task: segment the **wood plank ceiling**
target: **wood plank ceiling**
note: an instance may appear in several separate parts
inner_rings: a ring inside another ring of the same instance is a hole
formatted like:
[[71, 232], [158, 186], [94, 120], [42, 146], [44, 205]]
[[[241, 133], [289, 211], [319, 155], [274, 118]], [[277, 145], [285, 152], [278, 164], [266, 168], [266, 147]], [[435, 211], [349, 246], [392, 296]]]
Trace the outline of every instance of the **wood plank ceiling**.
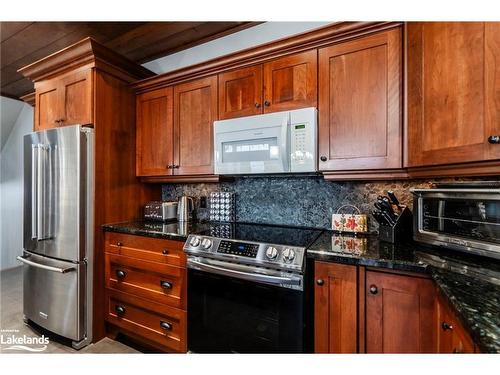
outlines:
[[255, 25], [259, 22], [0, 22], [1, 50], [0, 54], [1, 76], [1, 95], [16, 98], [20, 97], [34, 90], [32, 82], [17, 73], [18, 69], [66, 47], [88, 36], [92, 37], [102, 44], [138, 63], [143, 63], [243, 29]]

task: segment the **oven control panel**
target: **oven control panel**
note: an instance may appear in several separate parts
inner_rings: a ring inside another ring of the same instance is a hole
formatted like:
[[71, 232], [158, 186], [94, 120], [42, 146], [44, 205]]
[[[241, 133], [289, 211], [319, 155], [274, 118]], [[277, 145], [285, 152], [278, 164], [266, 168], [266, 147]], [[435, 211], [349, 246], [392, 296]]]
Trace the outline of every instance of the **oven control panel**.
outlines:
[[266, 267], [270, 268], [295, 271], [302, 271], [305, 254], [305, 249], [301, 247], [288, 246], [253, 242], [241, 241], [208, 236], [189, 235], [184, 246], [184, 250], [187, 254], [240, 263]]

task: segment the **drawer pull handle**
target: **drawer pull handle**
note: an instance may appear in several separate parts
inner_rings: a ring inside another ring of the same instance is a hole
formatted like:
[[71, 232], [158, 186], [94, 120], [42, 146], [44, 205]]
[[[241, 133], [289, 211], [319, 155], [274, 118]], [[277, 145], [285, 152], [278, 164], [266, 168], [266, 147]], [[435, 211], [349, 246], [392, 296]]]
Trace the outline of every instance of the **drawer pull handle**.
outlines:
[[163, 253], [165, 255], [169, 253], [168, 249], [163, 249], [162, 251], [162, 255]]
[[171, 289], [173, 285], [172, 284], [172, 283], [162, 280], [161, 282], [160, 280], [160, 286], [164, 289]]
[[442, 322], [442, 326], [441, 324], [443, 330], [453, 330], [453, 326], [445, 322]]
[[374, 295], [376, 295], [378, 293], [378, 289], [376, 285], [371, 285], [369, 289], [370, 293]]
[[124, 245], [123, 244], [122, 242], [117, 242], [117, 244], [116, 245], [120, 247]]
[[160, 321], [160, 327], [165, 330], [171, 330], [172, 326], [171, 324], [165, 321]]
[[116, 276], [121, 279], [125, 278], [125, 277], [127, 273], [125, 271], [121, 270], [116, 270]]
[[488, 137], [488, 142], [491, 144], [500, 144], [500, 135], [492, 135]]
[[126, 310], [125, 307], [124, 307], [120, 305], [115, 305], [115, 312], [116, 310], [117, 314], [122, 315], [124, 314]]

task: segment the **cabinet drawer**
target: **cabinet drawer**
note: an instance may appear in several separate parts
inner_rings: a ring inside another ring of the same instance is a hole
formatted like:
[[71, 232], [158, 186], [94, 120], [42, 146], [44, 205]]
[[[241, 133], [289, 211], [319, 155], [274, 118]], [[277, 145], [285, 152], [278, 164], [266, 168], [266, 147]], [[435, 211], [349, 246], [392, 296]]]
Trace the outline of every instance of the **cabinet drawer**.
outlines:
[[110, 254], [106, 254], [106, 287], [132, 294], [174, 307], [182, 309], [186, 309], [186, 269], [161, 263], [145, 261], [119, 255]]
[[153, 342], [167, 351], [180, 352], [186, 352], [186, 339], [187, 335], [186, 316], [186, 312], [181, 310], [156, 303], [127, 294], [108, 289], [106, 298], [107, 304], [107, 309], [106, 318], [108, 322], [127, 331], [133, 332], [134, 336], [139, 336]]
[[105, 237], [105, 250], [107, 253], [121, 255], [142, 260], [151, 261], [183, 267], [186, 267], [186, 258], [183, 249], [184, 242], [171, 240], [160, 239], [141, 236], [110, 232], [106, 232]]

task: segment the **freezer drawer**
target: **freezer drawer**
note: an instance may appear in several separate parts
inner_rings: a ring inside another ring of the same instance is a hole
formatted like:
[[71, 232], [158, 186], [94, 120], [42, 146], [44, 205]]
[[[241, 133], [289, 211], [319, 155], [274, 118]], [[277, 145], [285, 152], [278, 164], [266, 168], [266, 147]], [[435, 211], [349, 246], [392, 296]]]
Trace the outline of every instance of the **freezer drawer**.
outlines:
[[22, 259], [17, 258], [23, 262], [24, 287], [23, 300], [25, 317], [37, 324], [57, 334], [75, 341], [79, 341], [85, 337], [85, 318], [84, 314], [85, 308], [85, 288], [86, 266], [85, 262], [74, 263], [57, 260], [30, 253], [24, 252]]

